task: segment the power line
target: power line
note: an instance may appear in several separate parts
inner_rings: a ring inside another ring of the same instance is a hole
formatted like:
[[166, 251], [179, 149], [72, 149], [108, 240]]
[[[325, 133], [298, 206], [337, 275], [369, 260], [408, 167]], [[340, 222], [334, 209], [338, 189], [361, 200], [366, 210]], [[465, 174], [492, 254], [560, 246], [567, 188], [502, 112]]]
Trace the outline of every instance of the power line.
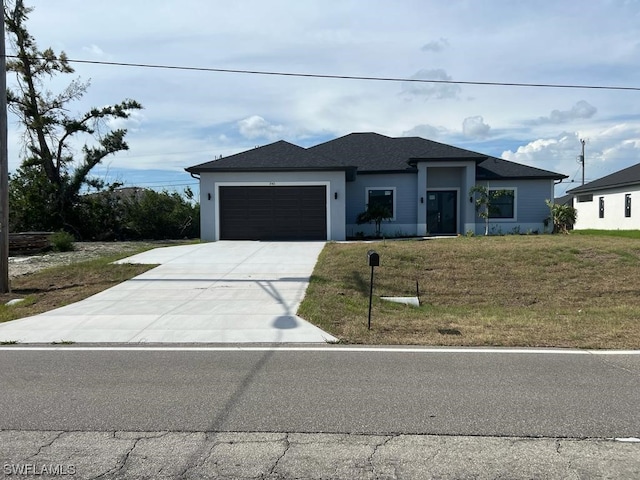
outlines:
[[[640, 91], [640, 87], [600, 85], [572, 84], [535, 83], [515, 82], [467, 81], [445, 80], [433, 80], [412, 78], [390, 77], [357, 76], [347, 75], [319, 74], [271, 71], [215, 68], [154, 64], [115, 62], [74, 59], [66, 59], [71, 63], [112, 66], [146, 68], [188, 71], [256, 75], [330, 79], [376, 81], [387, 82], [399, 82], [468, 85], [485, 86], [501, 86], [543, 88], [578, 89], [615, 90], [622, 91]], [[17, 56], [7, 55], [7, 57], [18, 58]]]

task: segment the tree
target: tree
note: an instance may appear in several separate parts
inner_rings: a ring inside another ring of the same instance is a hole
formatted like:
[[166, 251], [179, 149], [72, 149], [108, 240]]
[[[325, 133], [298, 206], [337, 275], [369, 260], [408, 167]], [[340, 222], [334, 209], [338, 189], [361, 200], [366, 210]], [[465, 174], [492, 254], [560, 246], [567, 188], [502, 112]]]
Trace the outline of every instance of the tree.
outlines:
[[[25, 201], [11, 206], [18, 209], [15, 216], [20, 217], [20, 207], [24, 207], [27, 212], [32, 221], [46, 229], [56, 230], [61, 228], [74, 229], [73, 211], [81, 191], [84, 187], [93, 187], [99, 190], [105, 187], [105, 182], [91, 177], [90, 173], [106, 156], [129, 148], [124, 139], [127, 132], [124, 128], [112, 130], [106, 126], [109, 120], [129, 118], [131, 110], [142, 109], [141, 105], [133, 100], [125, 100], [118, 104], [99, 108], [92, 108], [88, 112], [74, 116], [69, 113], [69, 103], [82, 97], [90, 85], [75, 78], [62, 92], [55, 94], [46, 89], [44, 81], [58, 74], [70, 74], [74, 72], [64, 51], [57, 56], [51, 48], [40, 51], [25, 25], [32, 8], [25, 7], [23, 0], [15, 0], [14, 6], [5, 6], [4, 11], [6, 30], [15, 50], [15, 58], [7, 62], [7, 70], [16, 74], [17, 88], [7, 90], [7, 99], [10, 110], [17, 115], [24, 129], [24, 149], [21, 167], [12, 178], [11, 188], [21, 190], [13, 193], [14, 200], [20, 198]], [[77, 158], [71, 146], [77, 138], [85, 136], [94, 141], [90, 144], [86, 142], [82, 150], [82, 158]]]
[[199, 205], [192, 202], [193, 194], [189, 188], [185, 192], [186, 199], [177, 192], [145, 190], [138, 195], [130, 199], [126, 206], [123, 225], [127, 237], [135, 239], [169, 239], [196, 238], [200, 236], [199, 223]]
[[489, 220], [492, 214], [497, 213], [497, 209], [493, 202], [495, 199], [505, 195], [511, 195], [511, 191], [507, 190], [490, 190], [488, 186], [476, 185], [470, 189], [469, 195], [472, 197], [476, 196], [475, 204], [477, 213], [479, 217], [484, 219], [485, 223], [485, 236], [489, 235]]
[[383, 221], [391, 219], [393, 215], [392, 211], [386, 206], [375, 202], [367, 204], [367, 210], [359, 214], [356, 219], [356, 223], [359, 225], [366, 223], [374, 222], [375, 226], [375, 233], [376, 237], [381, 237], [381, 224]]
[[553, 232], [555, 233], [559, 232], [567, 234], [577, 220], [577, 210], [571, 205], [566, 204], [564, 205], [555, 203], [550, 200], [546, 200], [547, 207], [549, 206], [551, 213], [551, 218], [553, 221]]

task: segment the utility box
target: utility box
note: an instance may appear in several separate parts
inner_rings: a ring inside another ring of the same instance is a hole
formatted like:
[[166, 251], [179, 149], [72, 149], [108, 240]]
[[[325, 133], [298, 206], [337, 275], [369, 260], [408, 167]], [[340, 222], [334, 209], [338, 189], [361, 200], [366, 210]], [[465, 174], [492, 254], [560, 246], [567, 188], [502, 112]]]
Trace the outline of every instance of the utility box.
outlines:
[[367, 256], [368, 254], [368, 265], [372, 267], [375, 267], [380, 265], [380, 261], [379, 254], [373, 250], [369, 250]]

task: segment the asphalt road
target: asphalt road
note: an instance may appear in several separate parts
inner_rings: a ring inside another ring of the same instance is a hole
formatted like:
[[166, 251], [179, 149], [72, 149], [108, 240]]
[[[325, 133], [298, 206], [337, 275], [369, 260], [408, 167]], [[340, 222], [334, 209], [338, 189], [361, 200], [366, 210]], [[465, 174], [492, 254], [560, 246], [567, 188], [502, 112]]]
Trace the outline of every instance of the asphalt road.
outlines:
[[640, 437], [640, 355], [599, 355], [559, 353], [449, 352], [382, 351], [334, 347], [314, 351], [274, 349], [251, 351], [239, 350], [167, 351], [145, 350], [86, 351], [70, 346], [55, 351], [25, 350], [9, 347], [0, 349], [0, 430], [25, 431], [113, 431], [355, 433], [375, 435], [413, 434], [481, 436], [581, 438]]

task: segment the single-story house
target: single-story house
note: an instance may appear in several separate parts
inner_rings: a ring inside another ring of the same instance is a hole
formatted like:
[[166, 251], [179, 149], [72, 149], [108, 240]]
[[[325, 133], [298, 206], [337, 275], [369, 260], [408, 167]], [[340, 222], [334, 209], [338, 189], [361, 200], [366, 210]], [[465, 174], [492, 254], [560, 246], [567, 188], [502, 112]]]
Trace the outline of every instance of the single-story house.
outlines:
[[356, 218], [372, 202], [378, 202], [390, 208], [393, 217], [382, 224], [382, 234], [388, 237], [404, 236], [449, 235], [484, 232], [484, 220], [479, 217], [470, 190], [477, 185], [484, 185], [491, 191], [500, 191], [490, 222], [491, 231], [497, 233], [544, 231], [549, 212], [545, 200], [554, 198], [554, 182], [567, 177], [560, 174], [512, 162], [418, 137], [393, 138], [375, 133], [353, 133], [306, 149], [283, 140], [185, 169], [200, 180], [201, 218], [201, 238], [206, 241], [229, 240], [337, 240], [374, 233], [374, 225], [357, 225]]
[[[573, 229], [633, 230], [640, 229], [640, 164], [637, 164], [567, 191], [574, 197], [573, 205], [577, 211], [577, 220]], [[632, 208], [634, 202], [636, 207]]]

